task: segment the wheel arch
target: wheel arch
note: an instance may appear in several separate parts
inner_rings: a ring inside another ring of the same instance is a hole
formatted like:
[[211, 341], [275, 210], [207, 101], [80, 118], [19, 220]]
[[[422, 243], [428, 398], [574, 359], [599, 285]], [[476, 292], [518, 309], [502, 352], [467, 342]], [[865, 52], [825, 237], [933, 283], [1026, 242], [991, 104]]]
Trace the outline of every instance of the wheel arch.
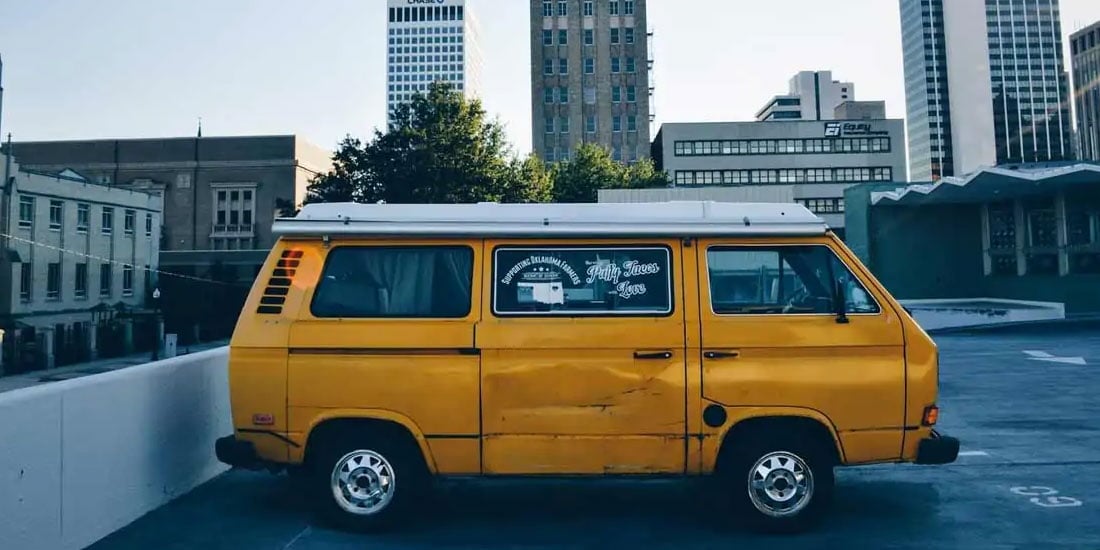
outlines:
[[437, 473], [435, 462], [423, 433], [410, 418], [392, 411], [380, 410], [332, 410], [320, 415], [311, 422], [309, 430], [304, 436], [302, 463], [306, 464], [310, 460], [312, 452], [316, 450], [316, 442], [329, 434], [344, 430], [371, 432], [403, 438], [417, 448], [427, 470], [432, 475]]
[[722, 436], [714, 465], [717, 472], [729, 459], [738, 442], [752, 437], [756, 434], [777, 431], [794, 432], [816, 439], [833, 452], [831, 457], [836, 465], [844, 464], [845, 457], [841, 441], [835, 428], [829, 420], [821, 412], [805, 409], [788, 409], [780, 411], [762, 412], [742, 417], [730, 425]]

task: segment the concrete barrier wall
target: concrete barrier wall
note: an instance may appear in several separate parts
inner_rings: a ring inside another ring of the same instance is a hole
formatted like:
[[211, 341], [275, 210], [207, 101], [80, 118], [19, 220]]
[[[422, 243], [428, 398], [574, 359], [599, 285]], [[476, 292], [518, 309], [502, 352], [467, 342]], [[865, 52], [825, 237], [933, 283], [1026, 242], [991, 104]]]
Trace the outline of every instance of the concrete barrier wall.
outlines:
[[81, 549], [189, 491], [225, 470], [212, 454], [215, 438], [232, 433], [227, 374], [228, 348], [221, 348], [134, 367], [0, 394], [0, 549]]

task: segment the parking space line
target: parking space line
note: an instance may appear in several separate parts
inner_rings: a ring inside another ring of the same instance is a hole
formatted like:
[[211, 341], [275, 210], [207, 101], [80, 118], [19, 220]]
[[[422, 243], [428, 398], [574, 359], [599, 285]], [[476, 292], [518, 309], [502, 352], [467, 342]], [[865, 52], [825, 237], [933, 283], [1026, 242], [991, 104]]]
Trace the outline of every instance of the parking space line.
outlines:
[[961, 451], [957, 454], [961, 457], [966, 456], [989, 456], [988, 452], [977, 450], [975, 451]]

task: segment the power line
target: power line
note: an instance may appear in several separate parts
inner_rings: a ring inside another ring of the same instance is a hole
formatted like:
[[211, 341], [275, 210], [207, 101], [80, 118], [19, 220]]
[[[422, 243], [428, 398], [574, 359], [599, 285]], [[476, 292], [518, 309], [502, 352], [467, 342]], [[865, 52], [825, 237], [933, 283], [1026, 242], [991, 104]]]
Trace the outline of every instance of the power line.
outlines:
[[232, 283], [205, 278], [175, 273], [158, 269], [153, 269], [148, 266], [139, 267], [132, 264], [60, 247], [0, 232], [0, 237], [35, 246], [105, 263], [138, 269], [143, 272], [199, 282], [239, 288], [246, 285], [239, 283]]

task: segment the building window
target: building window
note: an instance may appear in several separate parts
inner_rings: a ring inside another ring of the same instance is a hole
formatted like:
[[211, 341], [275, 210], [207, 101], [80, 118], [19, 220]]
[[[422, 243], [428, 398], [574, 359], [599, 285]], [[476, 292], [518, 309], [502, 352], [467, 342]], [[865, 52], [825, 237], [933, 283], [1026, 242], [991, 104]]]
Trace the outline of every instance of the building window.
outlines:
[[584, 58], [584, 70], [585, 74], [594, 74], [594, 58]]
[[611, 73], [621, 73], [621, 60], [617, 57], [613, 57], [611, 60]]
[[627, 128], [628, 132], [637, 132], [637, 119], [636, 115], [628, 115], [627, 120]]
[[254, 209], [252, 189], [234, 188], [223, 188], [214, 190], [215, 198], [215, 216], [214, 233], [252, 233], [253, 215]]
[[624, 28], [625, 38], [625, 44], [635, 44], [635, 30], [632, 28]]
[[591, 115], [586, 115], [585, 129], [587, 133], [595, 133], [597, 130], [597, 120], [595, 116]]
[[610, 28], [610, 36], [611, 44], [615, 45], [620, 43], [620, 28]]
[[78, 203], [77, 208], [77, 222], [76, 229], [78, 233], [88, 233], [90, 222], [90, 205], [85, 203]]
[[632, 103], [636, 102], [636, 86], [627, 86], [627, 102]]
[[626, 73], [635, 73], [636, 69], [635, 58], [629, 56], [626, 60]]
[[559, 1], [558, 4], [558, 11], [557, 9], [558, 16], [567, 16], [568, 14], [567, 5], [568, 7], [568, 2], [564, 1]]
[[594, 15], [594, 4], [593, 0], [585, 0], [583, 4], [583, 16], [589, 17]]
[[543, 4], [543, 17], [553, 17], [553, 5], [551, 1], [543, 1], [542, 6]]
[[558, 41], [560, 45], [564, 46], [568, 44], [568, 31], [564, 29], [558, 31]]
[[151, 237], [153, 232], [153, 217], [151, 213], [146, 213], [145, 218], [145, 234], [147, 237]]
[[470, 313], [473, 264], [473, 250], [463, 246], [408, 246], [394, 247], [342, 246], [329, 253], [310, 307], [311, 314], [318, 318], [464, 318]]
[[24, 302], [30, 302], [32, 298], [33, 270], [33, 264], [26, 262], [20, 264], [20, 299]]
[[559, 129], [560, 133], [564, 134], [568, 134], [570, 131], [570, 119], [567, 117], [561, 117], [559, 123]]
[[124, 230], [125, 234], [129, 235], [133, 235], [135, 230], [136, 219], [136, 211], [127, 209], [124, 213]]
[[554, 63], [552, 59], [544, 59], [544, 75], [552, 75], [554, 72]]
[[569, 98], [568, 87], [562, 85], [559, 89], [559, 103], [564, 104], [569, 104]]
[[82, 299], [87, 298], [88, 270], [88, 263], [76, 263], [75, 266], [74, 297], [78, 299]]
[[555, 122], [555, 117], [545, 117], [545, 133], [549, 134], [554, 132]]
[[559, 74], [564, 75], [568, 75], [568, 60], [563, 58], [559, 60]]
[[63, 202], [59, 200], [50, 200], [49, 221], [49, 229], [54, 230], [59, 230], [62, 228], [63, 218]]
[[544, 89], [544, 104], [552, 104], [554, 101], [554, 89], [549, 87]]
[[127, 264], [123, 266], [123, 286], [122, 295], [125, 297], [133, 296], [134, 290], [133, 283], [134, 285], [134, 270], [132, 265]]
[[112, 267], [110, 263], [104, 263], [100, 265], [100, 288], [99, 293], [100, 297], [110, 297], [112, 293]]
[[596, 103], [597, 92], [595, 86], [593, 86], [583, 88], [583, 100], [585, 104], [592, 105]]
[[33, 197], [25, 196], [20, 196], [19, 211], [19, 219], [18, 226], [21, 228], [29, 228], [33, 227], [35, 208], [35, 200]]
[[544, 46], [549, 46], [553, 45], [553, 31], [546, 28], [543, 32], [543, 42]]
[[614, 115], [612, 121], [613, 125], [612, 131], [616, 133], [622, 132], [622, 118], [618, 115]]
[[47, 273], [47, 300], [53, 300], [55, 301], [60, 299], [61, 269], [61, 263], [49, 263]]
[[609, 3], [609, 14], [615, 16], [619, 15], [619, 0], [611, 0]]
[[553, 146], [547, 146], [544, 155], [546, 162], [553, 163], [556, 159], [556, 148]]
[[620, 145], [614, 145], [612, 152], [612, 157], [614, 161], [621, 162], [622, 160], [622, 150]]
[[101, 234], [109, 235], [113, 233], [113, 208], [109, 207], [103, 207], [101, 215]]
[[624, 0], [624, 11], [625, 15], [634, 15], [635, 11], [635, 4], [634, 0]]
[[797, 202], [803, 205], [812, 212], [816, 214], [833, 214], [844, 213], [844, 202], [842, 198], [823, 198], [819, 199], [798, 199]]
[[583, 33], [584, 35], [584, 45], [589, 46], [594, 45], [594, 33], [593, 29], [584, 29]]
[[1067, 250], [1069, 257], [1069, 274], [1100, 274], [1100, 225], [1100, 200], [1090, 198], [1086, 196], [1077, 197], [1070, 195], [1065, 198], [1066, 210]]
[[612, 103], [620, 103], [622, 100], [622, 88], [619, 86], [613, 86], [612, 89]]

